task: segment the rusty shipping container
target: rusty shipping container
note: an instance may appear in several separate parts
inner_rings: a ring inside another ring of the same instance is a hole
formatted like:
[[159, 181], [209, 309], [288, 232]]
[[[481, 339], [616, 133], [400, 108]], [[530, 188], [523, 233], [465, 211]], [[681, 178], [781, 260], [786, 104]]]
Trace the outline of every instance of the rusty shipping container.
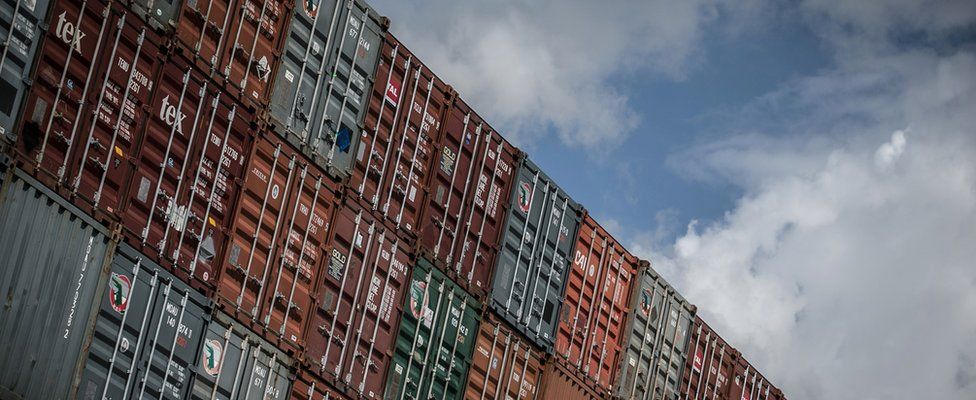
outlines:
[[367, 205], [376, 213], [392, 223], [406, 235], [416, 237], [422, 210], [427, 192], [427, 184], [435, 152], [439, 142], [441, 121], [456, 94], [453, 89], [441, 80], [392, 35], [387, 35], [382, 46], [376, 81], [371, 91], [365, 123], [366, 127], [349, 184], [351, 195]]
[[568, 369], [595, 383], [599, 387], [601, 395], [610, 396], [624, 339], [628, 306], [631, 296], [632, 285], [638, 269], [638, 259], [631, 254], [587, 213], [579, 227], [572, 264], [567, 282], [561, 315], [558, 325], [554, 351], [555, 357], [566, 364]]
[[466, 385], [464, 399], [469, 400], [497, 399], [528, 400], [535, 400], [543, 371], [545, 354], [510, 328], [489, 311], [483, 317], [472, 358], [472, 362]]
[[0, 398], [53, 399], [67, 398], [77, 384], [76, 377], [84, 358], [85, 349], [90, 340], [94, 317], [93, 299], [100, 296], [107, 278], [108, 264], [115, 245], [110, 239], [111, 232], [22, 171], [12, 168], [0, 175], [0, 258], [0, 289], [4, 294], [4, 306], [0, 308], [0, 338], [4, 351], [0, 351]]
[[283, 400], [289, 398], [294, 360], [223, 312], [216, 311], [207, 327], [198, 356], [198, 361], [194, 370], [196, 375], [190, 399], [197, 400], [217, 399], [240, 400]]
[[73, 1], [61, 0], [54, 3], [48, 33], [40, 52], [35, 80], [24, 107], [25, 114], [19, 134], [17, 148], [24, 162], [34, 175], [59, 190], [84, 209], [102, 219], [117, 219], [137, 154], [158, 70], [163, 63], [163, 41], [122, 5], [115, 3], [109, 7], [96, 0]]
[[547, 353], [551, 351], [555, 340], [556, 328], [560, 315], [563, 295], [576, 241], [578, 227], [583, 213], [582, 207], [573, 200], [528, 158], [523, 158], [513, 185], [502, 243], [494, 275], [490, 306], [498, 314]]
[[256, 130], [253, 116], [180, 55], [168, 59], [159, 76], [145, 133], [127, 193], [128, 198], [122, 220], [127, 241], [202, 291], [212, 293], [218, 273], [216, 259], [225, 249], [241, 180], [244, 176], [245, 158], [249, 153]]
[[345, 395], [326, 381], [320, 378], [318, 374], [314, 372], [303, 369], [298, 371], [292, 385], [292, 390], [289, 399], [292, 400], [350, 400], [351, 398]]
[[253, 112], [263, 111], [269, 104], [274, 73], [280, 61], [282, 49], [293, 5], [291, 0], [211, 0], [207, 1], [186, 1], [181, 8], [176, 31], [176, 51], [181, 52], [192, 58], [199, 69], [206, 71], [234, 96]]
[[412, 261], [412, 245], [400, 237], [356, 202], [346, 200], [337, 213], [333, 223], [333, 234], [328, 246], [322, 250], [323, 270], [316, 305], [306, 330], [307, 358], [310, 368], [324, 378], [336, 383], [337, 387], [353, 397], [377, 398], [383, 393], [384, 375], [389, 365], [409, 273], [408, 268]]
[[697, 309], [685, 300], [678, 292], [653, 269], [649, 262], [643, 261], [638, 273], [630, 303], [630, 311], [624, 336], [624, 352], [617, 367], [619, 372], [614, 391], [616, 397], [623, 399], [672, 399], [677, 395], [686, 359], [691, 324]]
[[783, 392], [769, 382], [733, 347], [720, 336], [706, 323], [696, 316], [691, 329], [687, 359], [680, 383], [679, 398], [711, 398], [723, 400], [762, 399], [785, 399]]
[[130, 246], [120, 245], [112, 261], [110, 276], [101, 296], [97, 298], [99, 311], [92, 337], [87, 359], [77, 392], [77, 399], [118, 399], [131, 398], [184, 399], [188, 397], [194, 377], [193, 372], [210, 312], [210, 301]]
[[12, 142], [16, 140], [13, 129], [21, 113], [21, 106], [30, 84], [30, 75], [33, 69], [38, 47], [44, 31], [50, 4], [49, 0], [5, 0], [0, 3], [0, 40], [2, 48], [0, 52], [0, 137]]
[[480, 323], [479, 306], [475, 299], [454, 283], [427, 260], [420, 257], [413, 268], [408, 298], [403, 305], [409, 311], [403, 313], [393, 352], [393, 362], [390, 367], [383, 399], [461, 399], [465, 393], [465, 385]]
[[491, 287], [491, 278], [508, 209], [513, 177], [521, 152], [495, 131], [457, 96], [442, 119], [440, 138], [428, 184], [429, 192], [423, 209], [419, 235], [420, 247], [427, 250], [433, 260], [480, 301], [484, 302]]
[[542, 379], [538, 400], [598, 400], [607, 398], [600, 394], [599, 388], [591, 381], [584, 379], [576, 372], [568, 369], [568, 366], [560, 362], [550, 362], [546, 366], [542, 375]]
[[274, 131], [298, 147], [339, 180], [347, 179], [360, 145], [359, 135], [363, 130], [363, 120], [373, 85], [380, 46], [389, 23], [362, 0], [308, 0], [297, 2], [291, 22], [281, 63], [274, 84], [274, 91], [270, 108], [270, 123]]
[[324, 247], [336, 205], [335, 186], [324, 173], [292, 147], [273, 136], [263, 133], [258, 136], [252, 148], [230, 234], [216, 296], [220, 307], [279, 347], [298, 353], [303, 347], [304, 332], [325, 258]]

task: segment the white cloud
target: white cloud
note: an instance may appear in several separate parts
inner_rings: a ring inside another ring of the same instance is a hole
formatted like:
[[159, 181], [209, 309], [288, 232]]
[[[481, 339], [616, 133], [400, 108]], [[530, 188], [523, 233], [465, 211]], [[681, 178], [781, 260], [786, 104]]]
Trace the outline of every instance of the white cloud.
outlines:
[[893, 133], [890, 142], [882, 144], [875, 153], [875, 163], [880, 168], [888, 168], [901, 156], [904, 151], [906, 144], [905, 132], [900, 130]]
[[491, 2], [461, 2], [441, 0], [427, 0], [418, 2], [376, 1], [374, 7], [394, 20], [391, 30], [470, 102], [510, 139], [521, 145], [538, 144], [553, 130], [564, 144], [600, 151], [620, 144], [638, 125], [641, 116], [631, 103], [625, 77], [680, 79], [686, 70], [696, 64], [703, 27], [717, 17], [720, 8], [704, 0], [677, 2], [637, 0], [605, 2], [562, 0]]

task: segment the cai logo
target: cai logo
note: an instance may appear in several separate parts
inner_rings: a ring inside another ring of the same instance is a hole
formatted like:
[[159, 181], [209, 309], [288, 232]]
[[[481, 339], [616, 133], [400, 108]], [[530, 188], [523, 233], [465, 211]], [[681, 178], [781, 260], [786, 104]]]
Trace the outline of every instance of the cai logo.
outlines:
[[411, 287], [410, 296], [410, 309], [413, 316], [419, 320], [423, 312], [427, 305], [427, 283], [422, 281], [414, 281]]
[[304, 11], [309, 17], [314, 18], [317, 16], [318, 9], [318, 5], [313, 2], [313, 0], [300, 0]]
[[202, 361], [204, 369], [209, 375], [216, 377], [220, 373], [222, 358], [222, 346], [218, 340], [211, 339], [207, 341], [206, 340], [203, 351], [203, 359]]
[[646, 316], [649, 315], [652, 307], [652, 295], [650, 291], [646, 289], [644, 289], [641, 294], [640, 305], [642, 313]]
[[518, 205], [520, 210], [524, 213], [528, 213], [531, 205], [532, 190], [530, 185], [526, 182], [522, 182], [518, 189]]
[[131, 282], [127, 276], [113, 273], [110, 279], [109, 286], [109, 301], [112, 308], [119, 313], [124, 313], [129, 304], [129, 297], [131, 290]]

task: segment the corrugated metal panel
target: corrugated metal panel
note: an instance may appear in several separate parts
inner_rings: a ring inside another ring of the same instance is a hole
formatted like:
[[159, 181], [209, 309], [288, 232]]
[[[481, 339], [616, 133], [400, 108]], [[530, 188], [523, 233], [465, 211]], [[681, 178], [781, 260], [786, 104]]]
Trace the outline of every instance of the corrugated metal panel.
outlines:
[[523, 400], [534, 400], [542, 378], [544, 353], [511, 329], [489, 312], [483, 317], [473, 356], [464, 396], [466, 400], [500, 399]]
[[419, 237], [420, 246], [428, 250], [437, 265], [443, 267], [455, 280], [481, 301], [485, 301], [492, 282], [491, 278], [505, 221], [515, 169], [521, 152], [490, 127], [459, 98], [455, 98], [443, 120], [438, 148], [428, 185], [429, 192], [422, 216]]
[[271, 123], [274, 131], [297, 146], [339, 180], [348, 176], [359, 145], [358, 137], [363, 130], [362, 123], [373, 84], [380, 45], [388, 23], [363, 1], [303, 0], [296, 6], [284, 50], [283, 60], [277, 76], [271, 106]]
[[135, 169], [130, 179], [124, 216], [122, 220], [127, 242], [208, 294], [214, 287], [217, 274], [215, 258], [224, 252], [232, 213], [238, 191], [238, 180], [243, 177], [245, 158], [249, 153], [252, 140], [253, 116], [181, 56], [168, 59], [159, 76], [145, 135], [140, 147]]
[[25, 115], [18, 141], [18, 148], [35, 175], [52, 187], [61, 187], [80, 207], [97, 215], [99, 219], [118, 219], [143, 130], [151, 94], [154, 89], [158, 68], [162, 65], [163, 41], [122, 5], [103, 6], [96, 0], [75, 1], [59, 0], [54, 4], [51, 14], [52, 22], [40, 53], [35, 81], [25, 105]]
[[580, 225], [573, 263], [569, 276], [558, 328], [554, 352], [567, 366], [599, 386], [601, 394], [609, 395], [615, 379], [622, 346], [624, 341], [628, 306], [631, 296], [632, 283], [637, 276], [638, 260], [632, 255], [588, 214]]
[[620, 371], [615, 390], [616, 397], [624, 399], [674, 399], [678, 394], [679, 386], [686, 360], [690, 327], [695, 315], [695, 307], [690, 304], [645, 261], [641, 267], [630, 303], [631, 310], [625, 335], [625, 353], [620, 362]]
[[414, 267], [407, 301], [404, 306], [410, 312], [404, 312], [397, 337], [393, 363], [390, 368], [384, 399], [460, 399], [464, 394], [466, 380], [477, 335], [480, 318], [478, 305], [474, 299], [422, 257]]
[[0, 398], [55, 399], [66, 398], [75, 383], [76, 370], [92, 329], [93, 299], [99, 295], [108, 270], [106, 256], [114, 246], [104, 228], [21, 172], [14, 171], [0, 193], [0, 285], [4, 303], [0, 310], [0, 344]]
[[176, 20], [183, 0], [123, 0], [132, 10], [150, 26], [161, 33], [167, 33], [176, 27]]
[[588, 380], [583, 379], [574, 371], [567, 369], [567, 366], [560, 362], [551, 362], [546, 365], [542, 378], [538, 400], [598, 400], [606, 398], [599, 393], [598, 387]]
[[0, 39], [2, 43], [0, 53], [0, 137], [6, 135], [11, 142], [16, 140], [13, 129], [20, 115], [21, 105], [26, 95], [28, 79], [33, 67], [36, 54], [43, 30], [42, 26], [47, 20], [47, 13], [50, 4], [48, 0], [2, 0], [0, 4]]
[[493, 281], [491, 307], [524, 335], [548, 352], [552, 350], [564, 290], [578, 228], [583, 212], [581, 207], [573, 200], [530, 160], [526, 157], [520, 166], [517, 179], [513, 184], [512, 192], [504, 236]]
[[191, 398], [195, 400], [216, 399], [239, 400], [278, 400], [287, 399], [291, 389], [293, 360], [249, 329], [240, 324], [224, 313], [217, 311], [208, 326], [195, 370], [197, 375]]
[[132, 398], [183, 399], [187, 397], [193, 381], [193, 368], [200, 350], [201, 339], [209, 317], [210, 303], [208, 299], [129, 246], [121, 244], [113, 258], [110, 277], [99, 301], [99, 311], [88, 356], [78, 389], [77, 399], [115, 399]]
[[349, 400], [350, 398], [324, 380], [320, 379], [316, 373], [302, 369], [298, 374], [293, 383], [292, 392], [289, 398], [291, 400]]
[[395, 342], [402, 301], [405, 294], [412, 254], [410, 243], [403, 240], [355, 202], [346, 201], [337, 213], [333, 223], [333, 236], [323, 253], [324, 266], [316, 306], [307, 329], [307, 362], [318, 375], [331, 381], [351, 396], [379, 397], [383, 391], [385, 373], [390, 362], [390, 354]]
[[381, 53], [381, 60], [377, 68], [377, 79], [372, 89], [365, 123], [367, 131], [363, 135], [354, 170], [349, 184], [352, 194], [402, 231], [405, 236], [416, 237], [420, 224], [420, 215], [427, 193], [428, 177], [439, 138], [441, 120], [455, 95], [453, 88], [447, 85], [391, 35], [386, 35]]
[[227, 252], [224, 257], [217, 297], [219, 305], [230, 314], [261, 334], [275, 345], [299, 352], [304, 346], [304, 331], [312, 305], [312, 300], [325, 258], [321, 256], [336, 203], [335, 186], [323, 172], [288, 144], [273, 135], [260, 135], [253, 146], [234, 220]]

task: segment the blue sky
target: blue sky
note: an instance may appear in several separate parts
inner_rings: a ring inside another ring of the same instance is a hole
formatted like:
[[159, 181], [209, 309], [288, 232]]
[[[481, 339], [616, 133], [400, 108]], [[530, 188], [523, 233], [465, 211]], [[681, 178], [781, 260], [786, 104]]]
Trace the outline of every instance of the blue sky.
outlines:
[[378, 0], [373, 6], [393, 20], [392, 31], [507, 137], [524, 149], [637, 255], [647, 259], [696, 306], [700, 315], [736, 346], [793, 399], [976, 399], [976, 186], [976, 5], [970, 0], [796, 0], [784, 2], [761, 0], [623, 0], [402, 1]]

